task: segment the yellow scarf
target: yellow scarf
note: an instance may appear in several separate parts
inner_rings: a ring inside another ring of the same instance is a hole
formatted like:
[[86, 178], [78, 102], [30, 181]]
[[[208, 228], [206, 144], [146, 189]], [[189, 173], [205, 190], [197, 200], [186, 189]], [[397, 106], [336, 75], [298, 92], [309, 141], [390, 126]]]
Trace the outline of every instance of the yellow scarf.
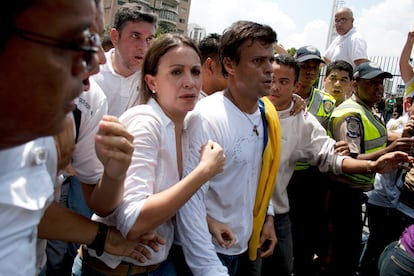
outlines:
[[276, 183], [276, 179], [278, 171], [281, 151], [281, 129], [278, 114], [273, 104], [265, 96], [261, 99], [264, 104], [265, 114], [267, 124], [268, 140], [263, 153], [262, 162], [262, 166], [259, 183], [257, 189], [255, 203], [253, 211], [253, 228], [249, 243], [249, 259], [253, 261], [257, 258], [257, 251], [263, 226], [267, 212], [267, 208]]

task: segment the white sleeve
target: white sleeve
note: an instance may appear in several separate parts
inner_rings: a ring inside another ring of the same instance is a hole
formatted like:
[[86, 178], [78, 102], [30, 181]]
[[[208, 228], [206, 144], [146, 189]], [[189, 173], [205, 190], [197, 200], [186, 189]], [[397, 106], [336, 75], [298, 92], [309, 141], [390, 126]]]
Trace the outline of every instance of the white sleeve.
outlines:
[[327, 135], [326, 131], [312, 114], [308, 114], [306, 118], [300, 126], [301, 132], [301, 137], [308, 137], [307, 139], [303, 139], [297, 150], [299, 159], [309, 162], [312, 166], [318, 166], [319, 170], [322, 172], [332, 171], [334, 174], [338, 174], [342, 173], [342, 162], [343, 158], [333, 152], [336, 141]]
[[99, 128], [99, 123], [103, 116], [107, 114], [108, 106], [106, 98], [101, 90], [96, 84], [91, 83], [91, 87], [90, 91], [82, 93], [78, 100], [82, 114], [81, 119], [78, 136], [78, 140], [75, 146], [71, 163], [76, 172], [76, 175], [80, 182], [88, 184], [97, 184], [103, 173], [104, 168], [97, 156], [95, 150], [95, 136]]
[[[205, 202], [205, 195], [209, 187], [209, 181], [203, 185], [177, 213], [176, 219], [178, 236], [181, 242], [186, 261], [194, 275], [210, 275], [214, 276], [221, 275], [228, 275], [227, 269], [221, 262], [217, 255], [215, 247], [212, 241], [212, 235], [210, 234], [206, 218], [207, 212]], [[207, 142], [208, 138], [215, 138], [206, 136], [212, 132], [206, 130], [205, 124], [209, 124], [199, 117], [197, 112], [193, 112], [188, 121], [188, 134], [191, 139], [189, 155], [184, 171], [186, 175], [197, 166], [199, 161], [199, 150], [201, 146]]]
[[206, 207], [204, 203], [204, 194], [207, 187], [203, 186], [177, 213], [177, 226], [179, 238], [181, 242], [186, 261], [191, 270], [194, 275], [209, 275], [213, 276], [228, 275], [227, 269], [221, 262], [217, 255], [214, 244], [212, 242], [212, 237], [209, 231], [206, 216]]
[[120, 121], [125, 124], [128, 130], [134, 137], [133, 143], [134, 145], [134, 150], [131, 163], [128, 169], [126, 178], [124, 182], [124, 194], [122, 202], [117, 208], [115, 212], [117, 221], [117, 226], [121, 233], [126, 236], [134, 225], [147, 198], [151, 195], [157, 192], [155, 185], [157, 174], [155, 167], [160, 166], [158, 159], [160, 148], [161, 134], [160, 132], [161, 126], [155, 117], [141, 113], [134, 115], [140, 118], [134, 120], [132, 115], [125, 121], [121, 116]]
[[365, 40], [361, 37], [357, 36], [359, 37], [353, 37], [352, 42], [352, 47], [350, 47], [347, 49], [351, 52], [349, 54], [352, 59], [352, 61], [354, 61], [358, 59], [366, 59], [368, 58], [367, 53], [367, 44]]

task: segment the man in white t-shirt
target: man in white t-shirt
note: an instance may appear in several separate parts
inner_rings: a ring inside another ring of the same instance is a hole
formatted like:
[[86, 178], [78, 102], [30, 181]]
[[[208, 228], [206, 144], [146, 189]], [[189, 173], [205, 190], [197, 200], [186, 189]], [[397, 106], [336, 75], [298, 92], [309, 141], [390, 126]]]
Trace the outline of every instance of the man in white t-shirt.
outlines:
[[[268, 26], [246, 21], [239, 21], [232, 24], [223, 34], [220, 49], [220, 58], [227, 77], [227, 89], [213, 94], [199, 101], [189, 119], [187, 133], [192, 139], [189, 162], [183, 171], [190, 172], [198, 159], [200, 145], [205, 143], [206, 137], [219, 141], [225, 151], [226, 159], [224, 173], [218, 174], [203, 185], [191, 199], [177, 212], [177, 223], [178, 233], [187, 264], [194, 275], [235, 275], [241, 264], [248, 265], [247, 256], [249, 239], [260, 239], [260, 244], [250, 244], [250, 251], [255, 255], [251, 260], [256, 260], [257, 248], [267, 240], [269, 246], [263, 246], [257, 255], [263, 257], [271, 254], [276, 243], [273, 225], [273, 209], [266, 215], [266, 210], [270, 197], [270, 192], [267, 199], [263, 199], [264, 210], [258, 211], [264, 220], [256, 220], [258, 214], [253, 211], [256, 206], [256, 193], [260, 193], [262, 164], [262, 154], [271, 142], [274, 147], [274, 157], [278, 154], [277, 142], [270, 138], [278, 126], [262, 114], [263, 106], [258, 105], [261, 97], [270, 93], [272, 73], [273, 45], [276, 39], [276, 33]], [[206, 215], [232, 229], [236, 237], [234, 244], [229, 248], [223, 247], [216, 239], [212, 239], [206, 219]], [[266, 112], [274, 111], [274, 119], [278, 121], [276, 111], [269, 100], [270, 107], [266, 107]], [[246, 262], [240, 259], [246, 257]], [[247, 275], [247, 271], [242, 271]]]
[[353, 13], [351, 9], [344, 7], [336, 11], [334, 20], [335, 24], [336, 31], [338, 35], [332, 42], [324, 53], [323, 58], [326, 64], [329, 64], [329, 62], [337, 60], [344, 60], [351, 64], [354, 68], [360, 64], [368, 60], [367, 51], [367, 44], [365, 40], [362, 36], [356, 29], [353, 25], [354, 21]]

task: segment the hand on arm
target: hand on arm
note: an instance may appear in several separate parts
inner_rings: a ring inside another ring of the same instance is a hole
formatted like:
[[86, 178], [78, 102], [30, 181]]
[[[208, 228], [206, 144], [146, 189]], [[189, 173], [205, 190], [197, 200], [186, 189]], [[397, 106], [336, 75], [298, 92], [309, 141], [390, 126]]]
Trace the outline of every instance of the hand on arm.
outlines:
[[[91, 220], [68, 209], [62, 206], [58, 202], [53, 202], [47, 209], [38, 226], [38, 238], [57, 240], [82, 244], [92, 244], [95, 240], [99, 230], [99, 223]], [[157, 235], [151, 233], [137, 238], [136, 240], [126, 240], [119, 231], [112, 227], [109, 227], [105, 239], [104, 250], [111, 254], [130, 257], [142, 262], [151, 257], [150, 252], [141, 244], [146, 244], [156, 251], [158, 249], [157, 245], [166, 243], [163, 239]]]
[[150, 195], [146, 200], [144, 205], [141, 210], [138, 218], [128, 235], [131, 238], [139, 236], [143, 233], [150, 231], [172, 217], [191, 197], [204, 183], [217, 174], [223, 171], [225, 159], [222, 147], [218, 144], [209, 140], [208, 143], [202, 146], [200, 150], [200, 156], [198, 165], [189, 174], [174, 185], [161, 192]]
[[304, 99], [300, 96], [294, 93], [292, 95], [292, 100], [294, 104], [294, 105], [291, 111], [290, 110], [290, 115], [295, 115], [301, 112], [302, 111], [304, 111], [305, 116], [306, 115], [307, 109], [307, 105]]
[[343, 156], [348, 156], [350, 154], [350, 150], [349, 146], [347, 142], [342, 140], [343, 141], [337, 141], [334, 146], [335, 153], [340, 155]]
[[133, 258], [140, 262], [144, 262], [152, 258], [151, 254], [147, 247], [142, 245], [146, 245], [156, 252], [159, 250], [159, 245], [164, 245], [166, 241], [160, 236], [154, 233], [148, 233], [143, 235], [136, 240], [132, 241], [124, 238], [119, 231], [112, 227], [109, 228], [107, 237], [105, 241], [105, 251], [111, 254], [121, 256], [125, 256]]

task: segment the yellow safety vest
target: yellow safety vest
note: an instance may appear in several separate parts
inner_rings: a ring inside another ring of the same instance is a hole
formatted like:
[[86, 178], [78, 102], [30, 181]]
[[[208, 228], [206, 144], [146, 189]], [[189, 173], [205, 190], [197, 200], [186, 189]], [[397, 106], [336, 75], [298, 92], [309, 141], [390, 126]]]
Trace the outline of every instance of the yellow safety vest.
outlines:
[[[335, 107], [335, 99], [329, 94], [325, 92], [315, 88], [313, 88], [310, 96], [310, 100], [308, 104], [308, 112], [315, 116], [324, 128], [327, 129], [330, 117]], [[307, 162], [298, 161], [295, 166], [295, 170], [308, 170], [311, 165]]]
[[[361, 153], [372, 153], [384, 148], [387, 146], [387, 135], [386, 128], [382, 122], [378, 120], [371, 110], [367, 106], [359, 104], [353, 97], [345, 101], [335, 109], [331, 116], [328, 130], [328, 134], [333, 138], [333, 120], [336, 118], [347, 117], [351, 115], [360, 118], [363, 126], [363, 141], [361, 145]], [[370, 174], [345, 174], [349, 179], [355, 183], [362, 184], [373, 184], [375, 173]]]

